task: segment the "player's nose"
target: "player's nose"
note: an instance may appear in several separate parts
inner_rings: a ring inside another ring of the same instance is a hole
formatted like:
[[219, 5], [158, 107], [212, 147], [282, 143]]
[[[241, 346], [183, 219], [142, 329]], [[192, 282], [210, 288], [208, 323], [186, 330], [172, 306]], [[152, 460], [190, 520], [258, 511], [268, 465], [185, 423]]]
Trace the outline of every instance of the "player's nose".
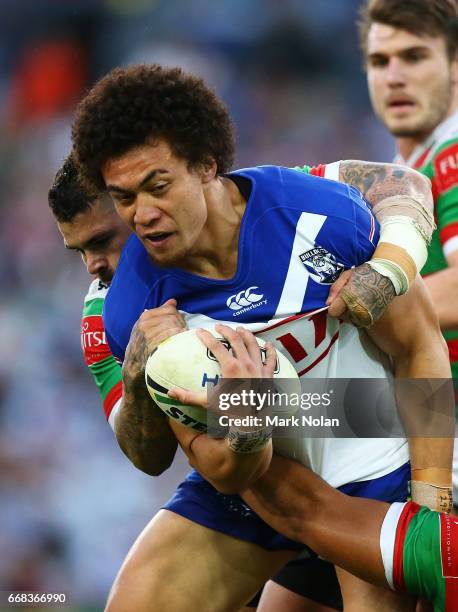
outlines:
[[98, 276], [103, 273], [106, 268], [108, 267], [108, 263], [105, 257], [99, 254], [87, 254], [86, 259], [86, 264], [87, 270], [89, 274]]
[[152, 198], [146, 195], [140, 194], [137, 198], [134, 217], [134, 224], [137, 225], [149, 226], [152, 222], [156, 221], [161, 217], [162, 213]]
[[395, 58], [390, 58], [387, 68], [387, 74], [386, 72], [387, 79], [387, 83], [391, 86], [400, 86], [406, 84], [406, 79], [405, 70], [402, 63], [399, 59], [394, 57]]

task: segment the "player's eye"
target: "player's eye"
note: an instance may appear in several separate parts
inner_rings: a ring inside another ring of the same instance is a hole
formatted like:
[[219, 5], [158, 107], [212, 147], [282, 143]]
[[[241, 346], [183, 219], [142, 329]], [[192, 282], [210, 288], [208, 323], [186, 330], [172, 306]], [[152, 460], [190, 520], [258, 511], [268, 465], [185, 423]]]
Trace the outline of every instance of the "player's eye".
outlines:
[[409, 53], [405, 56], [405, 60], [410, 63], [416, 63], [421, 61], [426, 58], [426, 54], [423, 52], [418, 51]]
[[371, 56], [369, 59], [369, 65], [372, 67], [384, 67], [388, 65], [388, 60], [386, 57], [382, 56]]
[[125, 193], [127, 194], [121, 193], [111, 193], [112, 198], [115, 203], [123, 205], [127, 205], [131, 203], [132, 199], [132, 195]]
[[165, 181], [161, 181], [151, 186], [149, 191], [153, 194], [158, 193], [164, 192], [169, 183]]

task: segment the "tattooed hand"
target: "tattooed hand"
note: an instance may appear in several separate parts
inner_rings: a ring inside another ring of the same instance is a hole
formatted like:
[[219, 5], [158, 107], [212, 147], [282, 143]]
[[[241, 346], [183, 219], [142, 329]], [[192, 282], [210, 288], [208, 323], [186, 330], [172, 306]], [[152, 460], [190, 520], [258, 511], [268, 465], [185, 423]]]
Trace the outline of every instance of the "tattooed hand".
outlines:
[[125, 386], [140, 381], [144, 385], [144, 370], [147, 359], [162, 341], [186, 329], [186, 324], [183, 317], [176, 307], [176, 300], [170, 299], [158, 308], [144, 311], [133, 328], [126, 351], [123, 366], [123, 381]]
[[345, 271], [332, 287], [327, 302], [329, 306], [329, 316], [349, 321], [358, 327], [369, 327], [381, 317], [386, 308], [395, 296], [394, 286], [391, 281], [374, 270], [366, 263], [352, 270]]

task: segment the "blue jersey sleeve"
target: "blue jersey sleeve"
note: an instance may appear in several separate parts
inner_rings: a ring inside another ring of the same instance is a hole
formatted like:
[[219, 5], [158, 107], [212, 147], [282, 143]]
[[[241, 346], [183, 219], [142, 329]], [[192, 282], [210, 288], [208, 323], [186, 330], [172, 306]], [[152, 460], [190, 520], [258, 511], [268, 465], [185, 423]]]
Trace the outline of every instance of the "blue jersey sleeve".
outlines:
[[353, 196], [355, 221], [355, 250], [356, 260], [354, 265], [359, 265], [371, 259], [376, 246], [379, 240], [380, 234], [379, 224], [374, 215], [369, 205], [357, 189], [349, 187], [350, 194]]

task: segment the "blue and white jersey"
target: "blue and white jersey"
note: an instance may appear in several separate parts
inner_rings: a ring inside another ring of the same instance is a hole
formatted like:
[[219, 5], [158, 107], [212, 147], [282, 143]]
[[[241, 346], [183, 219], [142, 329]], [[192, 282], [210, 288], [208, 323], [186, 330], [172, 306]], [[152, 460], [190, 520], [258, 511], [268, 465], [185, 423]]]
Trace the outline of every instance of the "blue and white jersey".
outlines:
[[[231, 280], [217, 280], [198, 276], [181, 270], [160, 268], [153, 263], [138, 238], [131, 237], [123, 252], [105, 304], [104, 316], [106, 333], [113, 355], [122, 360], [134, 324], [144, 310], [158, 307], [171, 298], [175, 298], [189, 328], [212, 327], [219, 322], [234, 326], [242, 324], [264, 339], [269, 340], [291, 360], [301, 377], [377, 377], [389, 375], [387, 361], [369, 339], [353, 327], [326, 316], [325, 302], [331, 285], [343, 270], [359, 265], [371, 258], [379, 237], [379, 227], [369, 207], [359, 192], [350, 186], [282, 167], [267, 166], [240, 170], [227, 176], [243, 177], [251, 182], [251, 192], [240, 227], [237, 272]], [[337, 487], [348, 482], [380, 477], [409, 460], [404, 440], [351, 440], [331, 439], [276, 440], [276, 450], [299, 460]]]

